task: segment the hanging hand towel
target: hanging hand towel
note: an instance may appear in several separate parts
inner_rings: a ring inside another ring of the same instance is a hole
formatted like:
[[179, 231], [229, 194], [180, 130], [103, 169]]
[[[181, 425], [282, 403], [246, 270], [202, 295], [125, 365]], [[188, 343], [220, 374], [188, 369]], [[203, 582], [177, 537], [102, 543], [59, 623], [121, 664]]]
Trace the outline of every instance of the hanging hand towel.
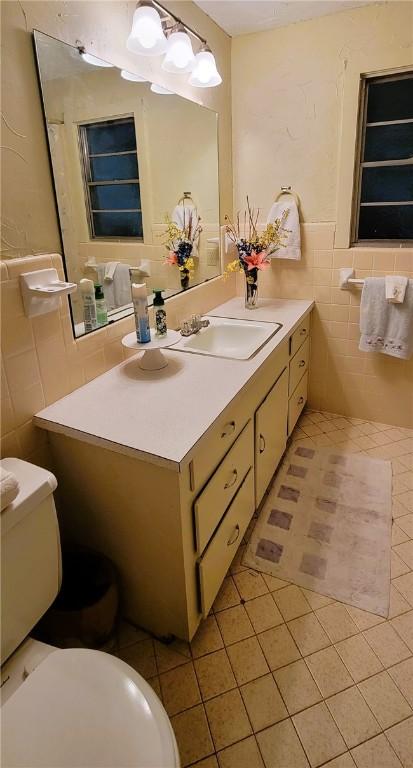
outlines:
[[172, 221], [181, 229], [185, 229], [191, 221], [195, 225], [196, 223], [196, 209], [194, 205], [190, 204], [188, 205], [180, 204], [174, 207], [172, 214]]
[[407, 286], [408, 282], [408, 278], [404, 276], [388, 275], [385, 279], [385, 296], [387, 301], [393, 303], [403, 303], [405, 296]]
[[290, 196], [288, 200], [280, 201], [273, 203], [267, 218], [267, 225], [282, 217], [283, 212], [287, 210], [288, 214], [284, 226], [288, 231], [283, 241], [285, 245], [280, 247], [277, 251], [272, 254], [270, 258], [297, 260], [301, 260], [301, 244], [299, 214], [297, 204], [293, 197]]
[[371, 351], [378, 352], [402, 359], [409, 359], [413, 352], [413, 280], [408, 280], [404, 302], [400, 304], [388, 303], [385, 297], [385, 278], [366, 278], [363, 287], [360, 310], [360, 327], [361, 335], [359, 347], [360, 351]]
[[[197, 209], [193, 204], [185, 205], [182, 203], [175, 207], [172, 213], [172, 221], [181, 229], [186, 229], [191, 222], [191, 229], [197, 226], [198, 216]], [[199, 236], [198, 236], [197, 240], [193, 242], [192, 256], [198, 256]]]

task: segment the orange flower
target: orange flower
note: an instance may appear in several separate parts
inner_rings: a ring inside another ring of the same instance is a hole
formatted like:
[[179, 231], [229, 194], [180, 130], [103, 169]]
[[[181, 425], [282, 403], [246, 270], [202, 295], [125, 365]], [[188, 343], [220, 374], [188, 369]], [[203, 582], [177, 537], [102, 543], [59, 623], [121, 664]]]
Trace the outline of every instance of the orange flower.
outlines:
[[267, 252], [265, 251], [257, 252], [253, 250], [250, 255], [244, 258], [245, 263], [248, 265], [247, 269], [250, 270], [257, 269], [262, 270], [266, 269], [270, 266], [270, 262], [267, 258]]
[[170, 265], [174, 265], [178, 264], [178, 260], [177, 256], [175, 252], [171, 250], [166, 258], [166, 263]]

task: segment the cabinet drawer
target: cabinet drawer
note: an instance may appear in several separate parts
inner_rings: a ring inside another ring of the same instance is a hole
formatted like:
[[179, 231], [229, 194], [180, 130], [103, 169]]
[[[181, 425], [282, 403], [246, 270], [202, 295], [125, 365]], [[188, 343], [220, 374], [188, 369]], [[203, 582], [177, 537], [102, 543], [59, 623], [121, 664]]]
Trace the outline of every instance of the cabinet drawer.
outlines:
[[308, 335], [304, 342], [290, 362], [289, 389], [289, 396], [293, 393], [296, 387], [303, 375], [308, 369], [310, 341]]
[[308, 315], [301, 323], [295, 331], [290, 338], [290, 357], [293, 357], [309, 333], [310, 323], [310, 315]]
[[199, 569], [201, 607], [203, 618], [207, 616], [218, 591], [235, 554], [254, 511], [254, 472], [250, 469], [239, 490], [198, 565]]
[[248, 471], [253, 466], [253, 456], [254, 442], [252, 421], [249, 421], [245, 428], [223, 460], [195, 502], [194, 507], [197, 549], [199, 553], [203, 551], [224, 513], [243, 481]]
[[288, 417], [288, 434], [290, 435], [303, 409], [307, 399], [308, 377], [308, 371], [300, 381], [289, 400]]

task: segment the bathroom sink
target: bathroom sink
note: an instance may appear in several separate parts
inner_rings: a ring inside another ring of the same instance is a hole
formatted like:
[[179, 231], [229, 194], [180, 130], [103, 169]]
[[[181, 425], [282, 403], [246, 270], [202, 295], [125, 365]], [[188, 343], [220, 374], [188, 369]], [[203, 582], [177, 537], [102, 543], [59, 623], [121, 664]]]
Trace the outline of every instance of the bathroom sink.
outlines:
[[232, 319], [206, 316], [210, 323], [208, 327], [202, 328], [199, 332], [188, 337], [184, 337], [172, 348], [179, 351], [212, 356], [246, 360], [251, 357], [275, 334], [279, 331], [282, 325], [277, 323]]

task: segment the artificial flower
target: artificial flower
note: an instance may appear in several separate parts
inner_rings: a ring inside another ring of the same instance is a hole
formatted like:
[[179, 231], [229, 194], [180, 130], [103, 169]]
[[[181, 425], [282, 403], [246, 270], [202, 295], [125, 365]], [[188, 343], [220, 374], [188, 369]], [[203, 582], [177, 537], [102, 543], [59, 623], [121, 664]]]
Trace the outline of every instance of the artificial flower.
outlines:
[[178, 264], [178, 259], [177, 254], [173, 251], [169, 251], [169, 253], [164, 262], [170, 265], [174, 265]]
[[250, 255], [244, 256], [244, 262], [247, 266], [248, 271], [255, 269], [263, 270], [267, 269], [270, 265], [270, 261], [268, 259], [266, 251], [262, 251], [258, 252], [254, 250], [252, 250]]

